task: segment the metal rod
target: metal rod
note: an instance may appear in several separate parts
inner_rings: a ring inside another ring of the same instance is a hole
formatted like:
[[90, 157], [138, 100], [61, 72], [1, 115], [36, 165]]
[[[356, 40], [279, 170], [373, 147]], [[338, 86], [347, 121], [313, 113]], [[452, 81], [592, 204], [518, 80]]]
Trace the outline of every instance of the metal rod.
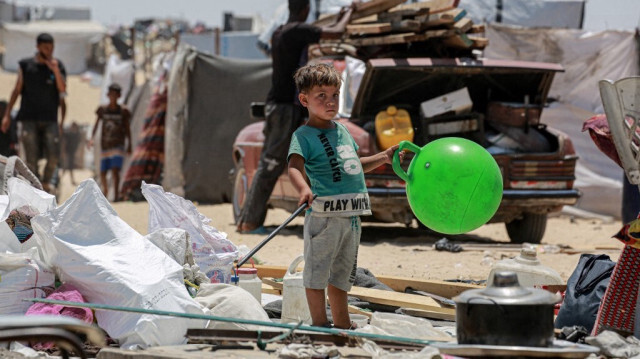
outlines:
[[232, 318], [200, 314], [184, 313], [168, 311], [118, 306], [114, 306], [103, 304], [65, 301], [36, 298], [22, 299], [25, 301], [67, 306], [69, 307], [88, 308], [96, 310], [104, 310], [150, 314], [194, 319], [213, 320], [217, 321], [255, 325], [302, 330], [344, 336], [392, 341], [400, 343], [407, 343], [426, 346], [434, 343], [436, 341], [410, 338], [354, 331], [350, 330], [319, 327], [307, 325], [280, 323], [239, 318]]
[[[246, 255], [242, 259], [237, 262], [236, 268], [238, 268], [248, 261], [253, 255], [278, 234], [280, 230], [286, 226], [306, 208], [308, 204], [305, 202], [287, 219], [278, 227], [272, 232]], [[314, 195], [312, 200], [316, 200], [315, 199], [318, 195]]]

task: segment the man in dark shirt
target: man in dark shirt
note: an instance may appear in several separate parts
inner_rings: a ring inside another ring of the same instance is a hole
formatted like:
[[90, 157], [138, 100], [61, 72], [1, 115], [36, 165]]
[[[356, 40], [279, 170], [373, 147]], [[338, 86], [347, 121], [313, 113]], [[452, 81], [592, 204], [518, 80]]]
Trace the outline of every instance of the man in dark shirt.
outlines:
[[51, 192], [50, 183], [58, 163], [60, 142], [59, 137], [64, 119], [64, 110], [58, 125], [58, 109], [61, 104], [61, 100], [66, 93], [66, 71], [61, 61], [53, 57], [54, 41], [50, 34], [43, 33], [38, 36], [36, 41], [37, 53], [32, 57], [22, 59], [19, 63], [18, 79], [11, 95], [10, 100], [3, 117], [0, 130], [5, 133], [9, 130], [11, 123], [11, 111], [18, 97], [21, 96], [20, 109], [17, 118], [22, 125], [21, 138], [25, 153], [27, 165], [34, 174], [38, 175], [37, 164], [40, 154], [44, 153], [47, 161], [43, 175], [39, 177], [45, 190]]
[[237, 225], [237, 231], [245, 233], [255, 233], [266, 232], [262, 226], [266, 216], [268, 200], [276, 182], [286, 166], [286, 158], [292, 133], [301, 123], [304, 116], [303, 107], [298, 103], [293, 76], [298, 68], [306, 64], [307, 50], [309, 44], [317, 43], [321, 38], [340, 38], [353, 12], [353, 6], [347, 10], [336, 24], [321, 28], [305, 23], [309, 13], [310, 5], [309, 0], [289, 0], [289, 17], [287, 23], [279, 27], [272, 35], [272, 86], [267, 98], [265, 109], [266, 121], [264, 131], [265, 139], [258, 167], [243, 206]]

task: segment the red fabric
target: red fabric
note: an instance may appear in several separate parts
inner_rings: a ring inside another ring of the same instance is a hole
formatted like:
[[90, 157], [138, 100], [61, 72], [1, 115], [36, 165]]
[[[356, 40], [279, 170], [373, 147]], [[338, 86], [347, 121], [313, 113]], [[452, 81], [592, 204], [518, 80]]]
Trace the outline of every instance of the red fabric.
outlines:
[[619, 165], [622, 169], [622, 166], [612, 138], [608, 122], [605, 114], [598, 114], [585, 121], [583, 125], [582, 132], [588, 131], [591, 138], [600, 151], [606, 155]]

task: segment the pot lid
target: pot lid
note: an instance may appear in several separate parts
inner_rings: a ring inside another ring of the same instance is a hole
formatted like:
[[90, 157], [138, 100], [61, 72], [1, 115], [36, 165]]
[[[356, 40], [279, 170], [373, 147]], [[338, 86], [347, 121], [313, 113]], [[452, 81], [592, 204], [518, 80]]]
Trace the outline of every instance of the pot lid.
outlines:
[[559, 295], [551, 293], [545, 290], [533, 288], [527, 288], [520, 286], [516, 273], [509, 271], [495, 271], [492, 285], [482, 289], [467, 290], [453, 299], [458, 304], [495, 304], [518, 305], [552, 305], [558, 303], [561, 299]]

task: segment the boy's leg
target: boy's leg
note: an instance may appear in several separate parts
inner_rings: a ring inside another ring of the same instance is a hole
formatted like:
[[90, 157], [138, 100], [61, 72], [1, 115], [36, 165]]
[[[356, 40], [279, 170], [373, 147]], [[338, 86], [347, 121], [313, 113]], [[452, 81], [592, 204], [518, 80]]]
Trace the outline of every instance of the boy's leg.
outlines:
[[38, 171], [38, 165], [37, 165], [39, 154], [38, 154], [40, 138], [39, 138], [37, 130], [37, 123], [34, 121], [23, 121], [21, 123], [22, 127], [20, 139], [24, 148], [24, 152], [23, 156], [28, 167], [38, 179], [42, 179]]
[[100, 174], [100, 178], [102, 191], [104, 196], [108, 198], [108, 194], [107, 175], [107, 171], [101, 171]]
[[351, 325], [350, 319], [348, 311], [347, 292], [340, 289], [330, 284], [328, 286], [328, 294], [334, 326], [341, 329], [349, 329]]
[[328, 321], [326, 313], [325, 291], [322, 289], [316, 289], [306, 288], [305, 290], [308, 304], [312, 320], [312, 325], [317, 326], [322, 326], [326, 325]]
[[119, 201], [119, 192], [120, 172], [120, 168], [114, 167], [112, 170], [112, 177], [114, 188], [114, 201]]

